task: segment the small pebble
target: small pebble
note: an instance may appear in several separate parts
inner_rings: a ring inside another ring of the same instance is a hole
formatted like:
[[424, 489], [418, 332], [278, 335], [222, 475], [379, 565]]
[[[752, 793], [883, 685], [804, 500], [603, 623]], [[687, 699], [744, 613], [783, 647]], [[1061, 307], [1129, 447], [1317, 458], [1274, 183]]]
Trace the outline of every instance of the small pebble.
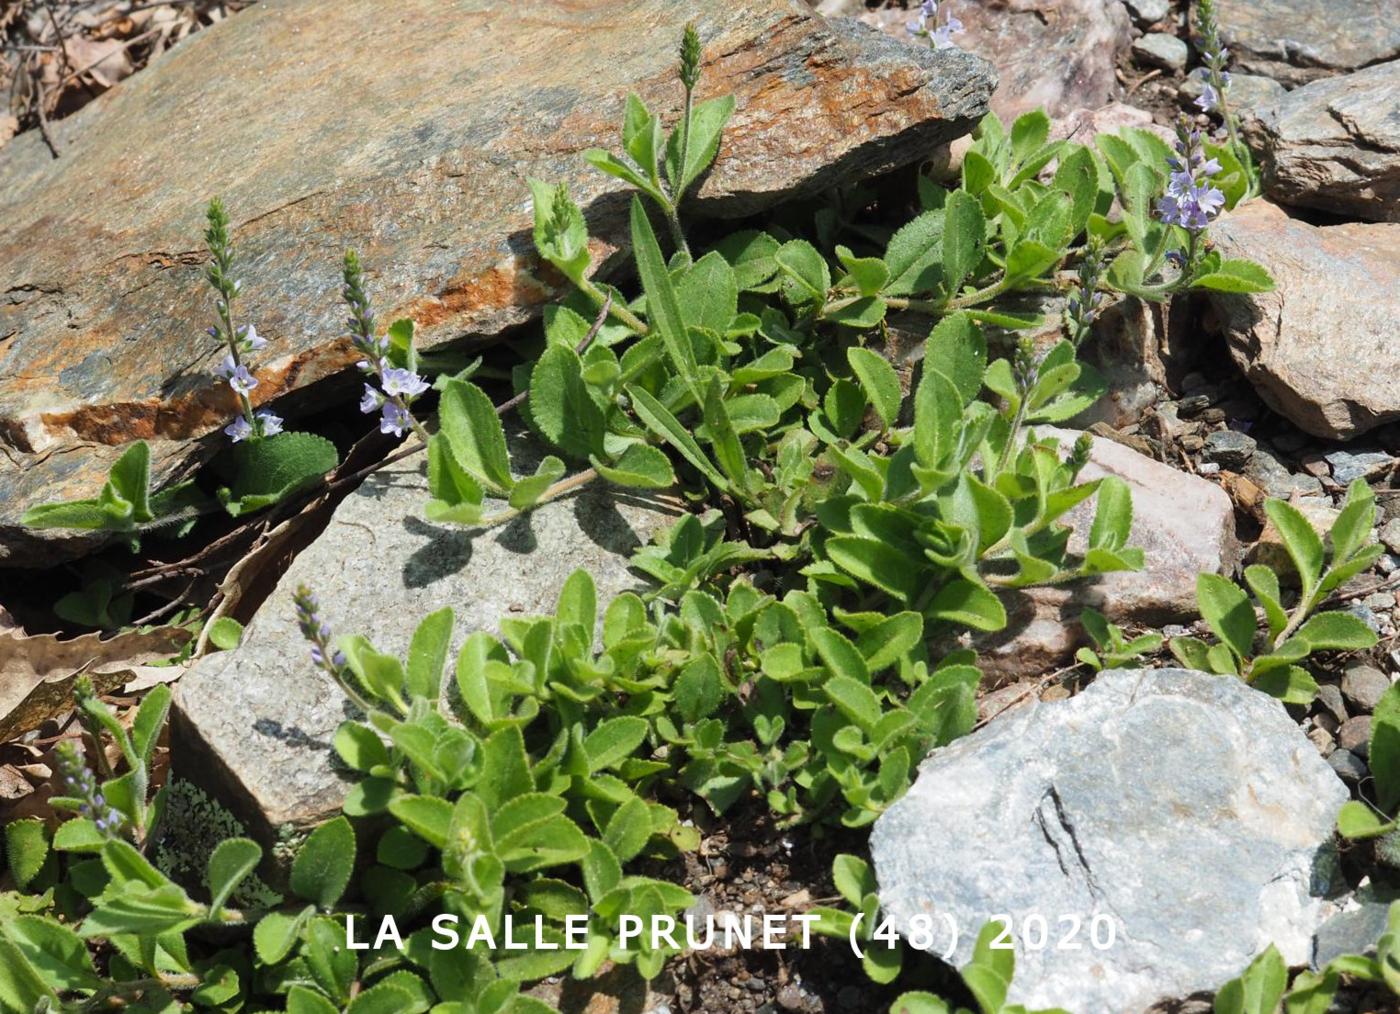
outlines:
[[1353, 664], [1346, 669], [1341, 682], [1341, 691], [1347, 701], [1363, 712], [1372, 712], [1391, 683], [1390, 679], [1381, 671], [1371, 666], [1362, 664]]
[[1149, 33], [1132, 42], [1132, 53], [1140, 62], [1172, 71], [1179, 71], [1185, 68], [1189, 58], [1189, 51], [1185, 42], [1175, 36], [1164, 33]]
[[1336, 750], [1335, 739], [1331, 734], [1322, 728], [1313, 728], [1308, 731], [1306, 735], [1309, 741], [1313, 743], [1321, 757], [1327, 758]]
[[785, 1010], [800, 1011], [805, 1007], [805, 997], [800, 987], [790, 983], [778, 991], [776, 998], [777, 1005]]
[[1381, 527], [1378, 534], [1381, 542], [1394, 553], [1400, 553], [1400, 518], [1393, 518]]
[[1344, 610], [1359, 619], [1379, 635], [1382, 631], [1383, 625], [1381, 620], [1372, 609], [1363, 604], [1357, 603], [1352, 603]]
[[1320, 686], [1317, 696], [1317, 702], [1332, 716], [1339, 722], [1345, 722], [1349, 716], [1344, 704], [1341, 689], [1334, 683], [1325, 683]]
[[1136, 22], [1144, 26], [1156, 24], [1166, 18], [1170, 11], [1168, 0], [1125, 0], [1125, 4]]
[[1390, 455], [1381, 451], [1353, 453], [1346, 451], [1336, 451], [1324, 456], [1331, 465], [1333, 477], [1337, 482], [1345, 486], [1355, 479], [1360, 478], [1390, 463], [1392, 459]]
[[1203, 462], [1198, 468], [1198, 474], [1203, 475], [1211, 475], [1218, 474], [1221, 470], [1221, 465], [1215, 462]]
[[1346, 749], [1336, 749], [1327, 758], [1327, 762], [1342, 780], [1349, 784], [1355, 784], [1367, 776], [1367, 766], [1357, 755]]
[[1377, 566], [1383, 575], [1389, 575], [1396, 571], [1400, 566], [1400, 557], [1393, 554], [1384, 554], [1377, 560]]
[[1371, 726], [1371, 717], [1367, 715], [1350, 718], [1342, 724], [1337, 735], [1337, 740], [1340, 747], [1349, 750], [1363, 758], [1368, 755]]
[[1362, 599], [1362, 604], [1371, 609], [1379, 611], [1387, 611], [1393, 609], [1397, 603], [1395, 593], [1387, 591], [1378, 591]]
[[1242, 470], [1253, 456], [1258, 443], [1246, 434], [1225, 428], [1211, 433], [1204, 440], [1203, 456], [1209, 462], [1213, 462], [1224, 468], [1237, 472]]

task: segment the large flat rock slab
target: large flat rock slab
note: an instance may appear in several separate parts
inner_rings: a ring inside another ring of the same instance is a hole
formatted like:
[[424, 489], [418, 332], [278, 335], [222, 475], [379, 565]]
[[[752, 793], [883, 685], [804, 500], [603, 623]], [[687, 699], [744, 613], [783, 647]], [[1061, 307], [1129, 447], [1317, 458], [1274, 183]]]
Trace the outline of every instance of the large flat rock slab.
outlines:
[[[1134, 516], [1129, 544], [1144, 549], [1145, 564], [1141, 571], [1112, 573], [1063, 585], [1036, 587], [1004, 594], [1009, 626], [994, 634], [980, 635], [971, 641], [979, 653], [979, 662], [990, 683], [1004, 683], [1045, 673], [1068, 662], [1079, 645], [1086, 643], [1078, 620], [1085, 606], [1095, 609], [1120, 625], [1154, 627], [1198, 616], [1195, 587], [1198, 573], [1229, 573], [1238, 556], [1232, 503], [1224, 490], [1200, 477], [1189, 475], [1106, 438], [1094, 437], [1088, 463], [1081, 473], [1081, 482], [1111, 476], [1122, 479], [1131, 490]], [[1070, 552], [1084, 551], [1096, 504], [1092, 498], [1069, 513], [1063, 522], [1073, 527]], [[1052, 427], [1036, 427], [1038, 434], [1058, 436], [1062, 450], [1070, 449], [1079, 433]]]
[[294, 615], [292, 591], [303, 582], [317, 593], [323, 617], [338, 635], [365, 634], [379, 650], [404, 656], [418, 620], [444, 605], [453, 607], [457, 622], [445, 677], [450, 679], [457, 650], [471, 631], [497, 629], [503, 617], [552, 614], [562, 582], [577, 568], [593, 574], [601, 604], [622, 592], [646, 587], [626, 566], [633, 550], [675, 519], [664, 501], [615, 494], [599, 483], [574, 497], [549, 503], [501, 528], [485, 531], [433, 525], [420, 517], [428, 495], [420, 464], [411, 459], [374, 474], [338, 506], [325, 532], [297, 557], [247, 628], [239, 648], [205, 656], [179, 681], [174, 710], [175, 748], [183, 773], [217, 795], [259, 839], [270, 843], [336, 815], [351, 783], [330, 746], [334, 731], [352, 709], [335, 683], [312, 665]]
[[1400, 222], [1400, 59], [1349, 74], [1324, 79], [1293, 90], [1258, 112], [1265, 158], [1265, 188], [1270, 197], [1282, 204], [1316, 209], [1374, 221]]
[[[1015, 711], [928, 756], [912, 789], [875, 823], [871, 844], [884, 912], [907, 937], [917, 916], [934, 916], [933, 952], [947, 951], [949, 916], [960, 932], [952, 963], [967, 962], [978, 928], [995, 914], [1011, 917], [1017, 969], [1008, 1000], [1030, 1008], [1059, 1007], [1081, 1014], [1120, 1014], [1223, 985], [1273, 942], [1292, 966], [1310, 958], [1313, 934], [1334, 908], [1324, 896], [1342, 883], [1331, 843], [1336, 814], [1350, 793], [1277, 701], [1232, 677], [1165, 669], [1107, 671], [1077, 697]], [[1060, 946], [1077, 919], [1076, 950]]]
[[[967, 132], [985, 111], [995, 80], [988, 64], [963, 52], [918, 52], [859, 25], [831, 25], [792, 0], [583, 0], [566, 4], [499, 3], [492, 0], [266, 0], [189, 41], [56, 127], [65, 154], [54, 162], [37, 131], [18, 137], [0, 157], [0, 564], [45, 563], [76, 549], [66, 535], [23, 531], [16, 520], [33, 502], [94, 495], [122, 442], [149, 439], [162, 480], [213, 447], [233, 408], [227, 388], [211, 373], [221, 354], [204, 333], [211, 309], [203, 277], [202, 211], [210, 196], [222, 195], [233, 212], [246, 296], [240, 310], [273, 343], [258, 358], [257, 401], [275, 400], [345, 370], [356, 358], [344, 334], [337, 265], [347, 246], [366, 256], [379, 317], [413, 316], [427, 348], [456, 339], [488, 340], [533, 317], [565, 284], [533, 257], [527, 176], [568, 182], [591, 222], [599, 262], [625, 244], [625, 186], [584, 163], [582, 150], [616, 145], [625, 95], [632, 90], [669, 115], [681, 102], [674, 64], [682, 26], [695, 21], [707, 61], [699, 97], [734, 93], [738, 103], [715, 168], [696, 193], [695, 213], [733, 216], [921, 159], [941, 142]], [[292, 415], [309, 399], [290, 399], [280, 408]]]
[[1274, 292], [1247, 295], [1209, 294], [1224, 327], [1234, 359], [1266, 404], [1309, 433], [1326, 439], [1348, 440], [1400, 416], [1400, 223], [1348, 223], [1320, 227], [1292, 217], [1266, 201], [1255, 201], [1218, 220], [1211, 236], [1225, 256], [1254, 259], [1268, 268], [1278, 286]]
[[1217, 9], [1221, 35], [1241, 69], [1294, 85], [1400, 57], [1400, 19], [1391, 0], [1218, 0]]

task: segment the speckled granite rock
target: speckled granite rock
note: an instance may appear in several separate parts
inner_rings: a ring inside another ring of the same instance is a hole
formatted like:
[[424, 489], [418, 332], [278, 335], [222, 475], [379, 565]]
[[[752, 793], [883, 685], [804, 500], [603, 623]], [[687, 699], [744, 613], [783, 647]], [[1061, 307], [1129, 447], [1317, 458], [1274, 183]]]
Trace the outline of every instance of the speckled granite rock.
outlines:
[[1216, 4], [1223, 39], [1232, 52], [1235, 65], [1249, 72], [1267, 75], [1290, 86], [1400, 57], [1400, 17], [1396, 16], [1394, 4], [1383, 0], [1221, 0]]
[[[210, 195], [222, 194], [234, 215], [246, 293], [243, 311], [273, 343], [259, 361], [257, 400], [278, 399], [343, 371], [355, 359], [343, 332], [337, 265], [346, 246], [359, 247], [371, 270], [370, 286], [382, 319], [413, 315], [428, 348], [461, 337], [481, 342], [531, 318], [564, 284], [532, 256], [527, 175], [568, 182], [588, 215], [601, 261], [626, 240], [624, 185], [585, 164], [583, 149], [615, 142], [626, 92], [637, 91], [669, 117], [676, 107], [675, 48], [685, 22], [696, 21], [708, 60], [700, 97], [733, 92], [738, 104], [715, 169], [697, 192], [696, 213], [737, 215], [922, 158], [936, 145], [966, 132], [985, 111], [995, 81], [988, 65], [967, 53], [918, 51], [848, 21], [831, 24], [790, 0], [596, 0], [544, 5], [476, 0], [401, 0], [388, 15], [377, 0], [267, 0], [195, 37], [55, 127], [65, 154], [54, 162], [37, 131], [16, 138], [0, 154], [0, 564], [48, 563], [79, 548], [62, 532], [33, 533], [17, 527], [18, 515], [36, 501], [94, 495], [124, 441], [148, 438], [162, 482], [207, 450], [196, 442], [228, 421], [231, 393], [209, 372], [220, 355], [203, 333], [211, 310], [201, 268], [202, 210]], [[323, 391], [281, 404], [288, 415], [327, 395]]]
[[[939, 928], [930, 951], [947, 950], [947, 916], [960, 928], [953, 963], [967, 962], [978, 927], [996, 913], [1011, 916], [1017, 973], [1007, 1001], [1033, 1008], [1062, 1007], [1080, 1014], [1118, 1014], [1216, 987], [1238, 974], [1271, 942], [1296, 966], [1311, 957], [1313, 933], [1334, 908], [1323, 896], [1340, 882], [1332, 841], [1335, 816], [1350, 794], [1278, 702], [1235, 679], [1177, 669], [1107, 671], [1077, 698], [1020, 708], [927, 757], [911, 790], [876, 822], [870, 842], [884, 911], [907, 936], [916, 914], [934, 914]], [[1078, 950], [1027, 947], [1022, 928], [1037, 913], [1046, 921], [1052, 942], [1069, 930], [1065, 917], [1082, 919]], [[1113, 926], [1113, 946], [1096, 949], [1089, 939], [1097, 915], [1101, 941]]]
[[[302, 829], [337, 813], [349, 784], [339, 772], [329, 741], [351, 706], [332, 681], [311, 666], [293, 614], [292, 590], [303, 581], [318, 593], [324, 619], [340, 634], [363, 633], [382, 651], [404, 654], [418, 619], [447, 604], [457, 613], [451, 659], [466, 636], [476, 630], [495, 630], [503, 616], [551, 613], [564, 578], [581, 567], [593, 574], [601, 602], [645, 583], [626, 569], [631, 552], [672, 520], [662, 501], [648, 501], [633, 494], [617, 497], [597, 485], [577, 496], [548, 504], [502, 528], [484, 532], [431, 524], [420, 517], [427, 495], [420, 462], [411, 459], [375, 474], [340, 504], [324, 533], [298, 556], [248, 627], [241, 647], [203, 657], [179, 682], [174, 713], [175, 751], [182, 771], [218, 795], [257, 837], [272, 842], [288, 828]], [[513, 454], [529, 451], [516, 439]]]
[[1319, 227], [1291, 217], [1276, 206], [1262, 200], [1252, 202], [1221, 218], [1212, 229], [1212, 238], [1225, 256], [1255, 259], [1269, 270], [1278, 286], [1274, 292], [1246, 295], [1208, 294], [1223, 324], [1235, 362], [1269, 406], [1315, 437], [1347, 440], [1400, 416], [1396, 323], [1400, 318], [1400, 223], [1350, 223]]
[[1258, 133], [1264, 149], [1265, 189], [1277, 202], [1375, 221], [1400, 222], [1400, 59], [1346, 75], [1324, 79], [1293, 90], [1259, 111]]

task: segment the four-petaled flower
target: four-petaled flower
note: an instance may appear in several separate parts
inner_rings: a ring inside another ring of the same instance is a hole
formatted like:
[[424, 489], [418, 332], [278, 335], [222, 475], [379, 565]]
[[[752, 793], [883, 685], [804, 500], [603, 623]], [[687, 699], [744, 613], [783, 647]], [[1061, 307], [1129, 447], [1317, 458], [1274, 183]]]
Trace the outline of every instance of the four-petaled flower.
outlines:
[[406, 401], [415, 398], [431, 386], [420, 376], [405, 368], [388, 367], [382, 370], [381, 381], [385, 395], [402, 397]]
[[382, 405], [381, 412], [380, 429], [382, 433], [402, 436], [412, 425], [412, 419], [409, 413], [400, 405], [393, 401], [387, 400]]
[[226, 355], [222, 364], [215, 370], [216, 374], [227, 381], [229, 385], [235, 392], [245, 395], [258, 385], [258, 381], [251, 373], [246, 365], [235, 361], [232, 353]]
[[254, 432], [253, 426], [244, 415], [238, 414], [230, 424], [223, 428], [223, 432], [235, 443], [241, 442], [251, 436]]
[[254, 325], [250, 323], [242, 325], [238, 328], [239, 343], [244, 351], [259, 351], [267, 345], [267, 340], [258, 334]]
[[939, 24], [937, 0], [923, 0], [919, 7], [917, 16], [908, 23], [907, 29], [910, 34], [929, 39], [931, 45], [938, 50], [952, 48], [953, 44], [951, 36], [964, 32], [964, 25], [958, 18], [950, 13], [946, 16], [942, 24]]
[[359, 404], [360, 412], [367, 414], [377, 412], [384, 401], [383, 395], [369, 384], [365, 384], [363, 394]]
[[1211, 220], [1224, 206], [1225, 198], [1222, 191], [1211, 185], [1210, 178], [1220, 172], [1222, 167], [1216, 158], [1207, 158], [1201, 149], [1201, 136], [1200, 131], [1183, 127], [1176, 145], [1177, 157], [1168, 160], [1170, 172], [1166, 191], [1157, 204], [1157, 214], [1166, 223], [1179, 226], [1194, 233], [1205, 229]]
[[259, 430], [262, 436], [267, 437], [277, 435], [283, 431], [284, 419], [270, 411], [259, 411], [256, 416]]
[[1201, 111], [1208, 113], [1217, 108], [1219, 104], [1219, 94], [1211, 83], [1205, 82], [1200, 95], [1193, 104]]

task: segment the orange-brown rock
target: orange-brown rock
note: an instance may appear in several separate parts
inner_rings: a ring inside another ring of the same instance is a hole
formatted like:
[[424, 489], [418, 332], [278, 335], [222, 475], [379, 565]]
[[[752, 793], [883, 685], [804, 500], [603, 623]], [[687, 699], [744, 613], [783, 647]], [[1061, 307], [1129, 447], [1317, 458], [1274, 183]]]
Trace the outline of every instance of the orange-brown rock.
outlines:
[[[589, 219], [600, 259], [625, 242], [623, 185], [586, 166], [579, 153], [594, 145], [615, 145], [625, 95], [632, 90], [663, 111], [679, 104], [674, 51], [685, 21], [696, 21], [707, 60], [700, 98], [732, 91], [738, 104], [715, 169], [696, 194], [692, 214], [731, 216], [921, 159], [935, 146], [968, 130], [986, 110], [994, 79], [986, 63], [962, 52], [922, 53], [860, 27], [831, 25], [789, 0], [571, 0], [567, 3], [501, 3], [490, 0], [267, 0], [190, 40], [56, 127], [64, 156], [55, 161], [34, 131], [8, 144], [0, 161], [0, 565], [48, 562], [76, 550], [71, 538], [19, 528], [22, 510], [40, 501], [94, 495], [123, 442], [148, 439], [162, 480], [190, 467], [219, 443], [233, 403], [210, 371], [220, 355], [203, 331], [211, 314], [202, 276], [202, 208], [217, 193], [233, 211], [245, 291], [242, 310], [272, 342], [258, 358], [258, 402], [278, 399], [344, 372], [353, 358], [343, 335], [337, 264], [345, 247], [359, 248], [371, 269], [370, 287], [382, 319], [415, 315], [428, 348], [458, 339], [482, 343], [532, 318], [560, 287], [532, 256], [527, 176], [568, 181]], [[291, 416], [315, 394], [279, 404]]]

